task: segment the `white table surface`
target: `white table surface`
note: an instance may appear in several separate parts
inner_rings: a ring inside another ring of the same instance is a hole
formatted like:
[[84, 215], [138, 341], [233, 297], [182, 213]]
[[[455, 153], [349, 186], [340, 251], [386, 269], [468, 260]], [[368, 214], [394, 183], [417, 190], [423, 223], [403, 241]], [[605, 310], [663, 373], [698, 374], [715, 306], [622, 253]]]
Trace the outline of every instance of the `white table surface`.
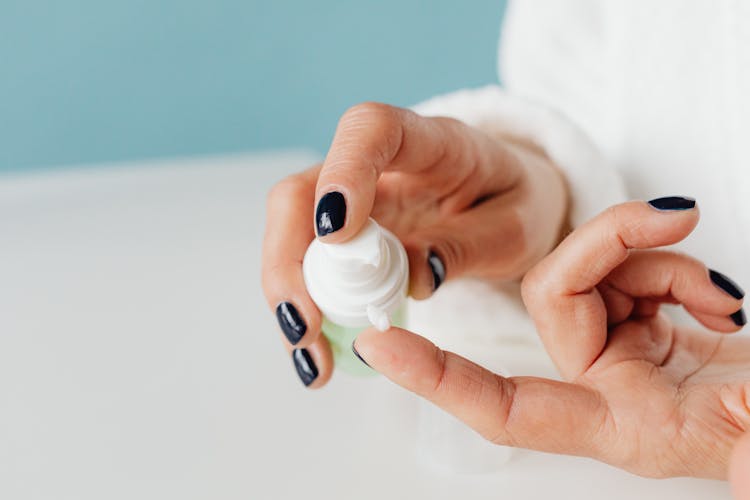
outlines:
[[639, 478], [591, 460], [521, 451], [497, 473], [473, 475], [445, 473], [419, 464], [415, 454], [416, 399], [382, 378], [363, 380], [338, 375], [326, 389], [314, 392], [303, 389], [282, 347], [274, 318], [263, 300], [259, 284], [260, 242], [263, 228], [265, 192], [275, 180], [312, 162], [312, 154], [284, 153], [65, 170], [0, 177], [0, 499], [336, 499], [635, 498], [672, 499], [729, 497], [728, 488], [723, 482], [686, 479], [652, 480]]

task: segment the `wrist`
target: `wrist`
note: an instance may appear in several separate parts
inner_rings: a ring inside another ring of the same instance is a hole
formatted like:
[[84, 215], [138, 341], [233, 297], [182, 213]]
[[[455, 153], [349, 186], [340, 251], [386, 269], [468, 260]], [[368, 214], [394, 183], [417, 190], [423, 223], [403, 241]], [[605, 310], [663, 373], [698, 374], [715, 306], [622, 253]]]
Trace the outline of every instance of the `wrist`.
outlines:
[[525, 186], [523, 186], [529, 207], [527, 211], [529, 217], [527, 226], [533, 235], [528, 238], [536, 240], [536, 244], [529, 248], [536, 249], [530, 259], [530, 267], [534, 265], [556, 247], [572, 230], [572, 224], [570, 218], [571, 197], [567, 179], [562, 169], [548, 156], [543, 148], [526, 138], [501, 133], [500, 138], [518, 160], [525, 172]]

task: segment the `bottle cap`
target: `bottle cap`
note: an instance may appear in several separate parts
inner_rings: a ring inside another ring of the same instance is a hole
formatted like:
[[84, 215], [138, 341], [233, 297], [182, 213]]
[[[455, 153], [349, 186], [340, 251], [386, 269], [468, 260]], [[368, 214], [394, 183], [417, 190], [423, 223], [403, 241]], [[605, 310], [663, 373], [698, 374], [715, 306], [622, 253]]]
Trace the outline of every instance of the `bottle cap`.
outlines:
[[371, 324], [382, 331], [390, 327], [390, 316], [402, 303], [406, 296], [408, 281], [408, 260], [404, 247], [392, 233], [381, 227], [370, 218], [363, 229], [347, 242], [334, 244], [324, 243], [316, 239], [309, 246], [303, 261], [303, 273], [306, 286], [311, 297], [321, 311], [331, 322], [348, 327], [365, 327]]

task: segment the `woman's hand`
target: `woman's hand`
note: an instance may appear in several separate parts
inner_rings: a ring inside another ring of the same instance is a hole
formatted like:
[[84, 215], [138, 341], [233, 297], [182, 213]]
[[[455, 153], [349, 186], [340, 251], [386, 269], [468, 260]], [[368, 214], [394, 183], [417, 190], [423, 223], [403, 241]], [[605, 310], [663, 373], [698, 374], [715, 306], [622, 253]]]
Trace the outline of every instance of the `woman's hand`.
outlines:
[[397, 235], [406, 246], [410, 268], [410, 295], [419, 299], [428, 297], [444, 280], [466, 275], [495, 280], [518, 279], [558, 243], [567, 210], [567, 197], [563, 179], [547, 157], [531, 145], [509, 137], [493, 137], [453, 119], [422, 117], [410, 111], [380, 104], [367, 103], [353, 107], [342, 116], [330, 150], [323, 164], [282, 180], [269, 193], [263, 255], [263, 287], [270, 307], [276, 311], [286, 346], [305, 385], [315, 388], [324, 385], [333, 370], [330, 346], [321, 334], [321, 315], [305, 289], [301, 265], [305, 251], [316, 234], [327, 242], [343, 242], [355, 235], [370, 216]]
[[739, 439], [733, 450], [730, 464], [729, 477], [731, 483], [733, 495], [736, 500], [750, 500], [750, 433], [747, 433]]
[[367, 330], [356, 340], [356, 349], [371, 366], [395, 382], [441, 406], [496, 443], [559, 453], [589, 456], [648, 477], [680, 476], [725, 477], [733, 445], [750, 426], [750, 338], [717, 334], [698, 327], [676, 326], [659, 310], [662, 303], [679, 303], [707, 329], [725, 333], [736, 332], [745, 322], [741, 289], [724, 276], [709, 270], [700, 262], [682, 254], [651, 249], [685, 239], [698, 222], [699, 212], [690, 199], [674, 198], [630, 203], [614, 206], [574, 232], [523, 278], [523, 297], [546, 348], [567, 382], [528, 377], [502, 378], [405, 330], [392, 329], [384, 333]]

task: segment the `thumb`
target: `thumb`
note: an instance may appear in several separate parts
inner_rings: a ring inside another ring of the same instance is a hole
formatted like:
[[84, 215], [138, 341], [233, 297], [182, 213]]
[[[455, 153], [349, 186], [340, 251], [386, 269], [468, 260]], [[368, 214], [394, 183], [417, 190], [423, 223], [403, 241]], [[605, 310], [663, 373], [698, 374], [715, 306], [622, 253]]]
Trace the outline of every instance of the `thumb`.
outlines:
[[392, 328], [384, 333], [370, 329], [360, 334], [353, 345], [355, 352], [369, 365], [395, 383], [430, 401], [455, 416], [494, 443], [543, 451], [586, 456], [597, 456], [601, 446], [607, 446], [601, 435], [602, 423], [607, 415], [607, 406], [597, 393], [582, 386], [534, 377], [501, 377], [454, 353], [442, 350], [426, 339], [404, 329]]

